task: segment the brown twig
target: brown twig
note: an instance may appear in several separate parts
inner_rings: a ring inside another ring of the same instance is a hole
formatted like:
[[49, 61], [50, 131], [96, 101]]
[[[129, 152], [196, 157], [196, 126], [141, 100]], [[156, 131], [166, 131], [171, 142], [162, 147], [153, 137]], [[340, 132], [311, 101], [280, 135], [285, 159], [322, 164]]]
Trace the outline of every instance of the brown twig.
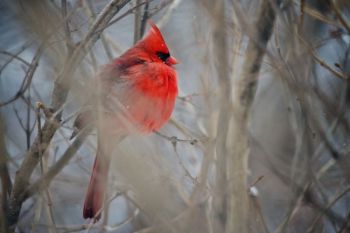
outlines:
[[[327, 63], [319, 57], [313, 49], [311, 49], [311, 54], [317, 63], [318, 63], [323, 67], [332, 73], [336, 77], [343, 79], [347, 81], [349, 80], [349, 75], [347, 75], [343, 73], [338, 71], [333, 68]], [[308, 47], [311, 48], [311, 46]]]
[[151, 4], [147, 1], [145, 5], [143, 10], [143, 14], [141, 20], [141, 25], [140, 29], [141, 39], [144, 34], [146, 28], [146, 24], [149, 17], [149, 4]]
[[61, 4], [62, 18], [65, 19], [63, 24], [64, 26], [65, 37], [66, 45], [68, 52], [68, 54], [71, 54], [74, 48], [73, 40], [72, 37], [69, 25], [69, 18], [67, 17], [68, 13], [67, 6], [67, 0], [61, 0]]
[[31, 144], [30, 141], [30, 134], [28, 134], [28, 131], [22, 120], [22, 119], [19, 115], [18, 110], [14, 107], [16, 106], [13, 106], [13, 110], [17, 119], [18, 122], [21, 128], [25, 133], [26, 135], [26, 140], [27, 148], [28, 150]]
[[348, 33], [350, 33], [350, 25], [348, 21], [344, 18], [335, 0], [331, 0], [330, 2], [333, 9], [335, 13], [337, 18], [339, 19], [340, 23], [344, 26]]
[[263, 179], [265, 177], [262, 175], [258, 177], [250, 186], [251, 187], [253, 187]]
[[299, 29], [300, 27], [299, 31], [303, 26], [304, 20], [304, 14], [305, 4], [305, 0], [300, 0], [300, 14]]
[[[140, 40], [142, 36], [141, 32], [142, 14], [142, 6], [138, 7], [134, 10], [134, 44], [136, 44], [136, 42]], [[135, 5], [139, 5], [143, 2], [140, 0], [136, 0], [136, 1]]]

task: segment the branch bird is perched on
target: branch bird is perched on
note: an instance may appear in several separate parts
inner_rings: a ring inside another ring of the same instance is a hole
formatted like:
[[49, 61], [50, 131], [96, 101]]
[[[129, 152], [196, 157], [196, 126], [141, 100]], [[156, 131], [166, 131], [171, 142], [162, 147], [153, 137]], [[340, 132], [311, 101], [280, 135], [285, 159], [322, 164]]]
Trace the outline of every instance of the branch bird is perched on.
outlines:
[[88, 124], [95, 122], [98, 132], [97, 152], [89, 185], [85, 199], [83, 213], [84, 218], [91, 218], [100, 219], [100, 211], [102, 207], [104, 199], [109, 167], [111, 153], [114, 145], [123, 138], [133, 133], [149, 133], [159, 129], [168, 121], [174, 108], [175, 100], [178, 92], [176, 71], [173, 66], [177, 63], [176, 59], [170, 55], [168, 48], [160, 31], [154, 23], [150, 22], [151, 28], [149, 33], [141, 40], [128, 50], [122, 55], [103, 67], [94, 81], [95, 86], [93, 93], [95, 103], [85, 111], [79, 114], [74, 124], [77, 129], [80, 129]]

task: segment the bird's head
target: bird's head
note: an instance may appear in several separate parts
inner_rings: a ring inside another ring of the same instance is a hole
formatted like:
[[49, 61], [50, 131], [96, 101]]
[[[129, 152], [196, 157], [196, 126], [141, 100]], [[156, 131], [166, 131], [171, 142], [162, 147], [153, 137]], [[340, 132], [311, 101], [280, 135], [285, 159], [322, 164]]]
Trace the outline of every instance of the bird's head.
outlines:
[[169, 50], [159, 29], [153, 22], [149, 20], [149, 25], [150, 23], [151, 28], [147, 35], [141, 40], [136, 44], [136, 47], [142, 48], [150, 57], [153, 62], [161, 62], [166, 64], [170, 66], [174, 65], [178, 63], [176, 59], [170, 55], [170, 54]]

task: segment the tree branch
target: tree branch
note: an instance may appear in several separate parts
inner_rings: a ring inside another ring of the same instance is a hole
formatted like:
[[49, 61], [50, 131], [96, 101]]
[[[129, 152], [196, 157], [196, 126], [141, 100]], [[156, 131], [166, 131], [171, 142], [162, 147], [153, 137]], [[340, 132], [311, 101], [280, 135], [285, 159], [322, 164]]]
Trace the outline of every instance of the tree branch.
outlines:
[[73, 157], [80, 147], [85, 140], [91, 130], [89, 127], [80, 131], [79, 133], [76, 137], [74, 141], [66, 150], [59, 160], [51, 167], [47, 173], [46, 173], [39, 179], [34, 183], [28, 187], [26, 191], [22, 194], [21, 199], [26, 199], [31, 196], [39, 192], [40, 192], [48, 187], [53, 179], [68, 163], [72, 157]]
[[39, 151], [46, 151], [51, 140], [59, 126], [58, 122], [59, 122], [62, 112], [61, 108], [65, 101], [68, 94], [70, 81], [75, 71], [87, 53], [98, 39], [103, 30], [99, 30], [105, 27], [115, 14], [119, 12], [130, 0], [111, 0], [101, 12], [88, 32], [80, 43], [74, 50], [71, 55], [67, 58], [62, 70], [56, 80], [52, 96], [52, 107], [56, 111], [56, 116], [52, 119], [47, 120], [42, 128], [42, 142], [41, 144], [38, 135], [31, 147], [27, 152], [21, 165], [19, 170], [17, 171], [12, 192], [11, 193], [9, 205], [8, 218], [9, 223], [13, 228], [17, 221], [23, 203], [26, 197], [23, 193], [27, 189], [31, 175], [32, 174], [40, 159]]
[[242, 73], [234, 86], [233, 95], [234, 93], [233, 103], [234, 115], [232, 124], [233, 126], [232, 134], [233, 134], [232, 140], [233, 144], [231, 148], [232, 150], [228, 159], [228, 207], [226, 232], [239, 232], [244, 233], [249, 232], [248, 224], [249, 220], [248, 211], [249, 207], [247, 193], [247, 176], [248, 156], [250, 152], [249, 137], [249, 121], [251, 108], [255, 95], [258, 83], [258, 76], [267, 45], [272, 33], [274, 27], [275, 15], [274, 7], [270, 0], [262, 0], [255, 23], [255, 27], [247, 48]]
[[8, 155], [5, 144], [4, 133], [5, 131], [1, 120], [0, 123], [0, 169], [1, 189], [1, 193], [0, 214], [0, 231], [5, 233], [8, 232], [8, 224], [6, 220], [6, 214], [8, 206], [7, 201], [8, 203], [8, 197], [10, 193], [12, 188], [12, 184], [9, 173], [7, 165], [8, 159]]
[[40, 45], [32, 60], [31, 64], [30, 64], [22, 83], [21, 86], [15, 95], [9, 99], [0, 103], [0, 107], [8, 104], [11, 103], [19, 98], [29, 87], [33, 78], [35, 72], [38, 65], [38, 63], [43, 51], [44, 44], [43, 44], [41, 45]]

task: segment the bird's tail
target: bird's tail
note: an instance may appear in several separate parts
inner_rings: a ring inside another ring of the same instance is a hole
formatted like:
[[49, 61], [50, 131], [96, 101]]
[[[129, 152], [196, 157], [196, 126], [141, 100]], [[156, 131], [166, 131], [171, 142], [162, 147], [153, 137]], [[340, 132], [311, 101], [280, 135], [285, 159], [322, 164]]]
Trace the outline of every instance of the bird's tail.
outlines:
[[94, 218], [95, 220], [99, 220], [101, 216], [101, 211], [105, 197], [106, 186], [107, 182], [109, 169], [110, 159], [110, 154], [102, 154], [100, 149], [98, 148], [94, 164], [92, 173], [89, 184], [84, 203], [83, 214], [83, 218]]

